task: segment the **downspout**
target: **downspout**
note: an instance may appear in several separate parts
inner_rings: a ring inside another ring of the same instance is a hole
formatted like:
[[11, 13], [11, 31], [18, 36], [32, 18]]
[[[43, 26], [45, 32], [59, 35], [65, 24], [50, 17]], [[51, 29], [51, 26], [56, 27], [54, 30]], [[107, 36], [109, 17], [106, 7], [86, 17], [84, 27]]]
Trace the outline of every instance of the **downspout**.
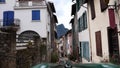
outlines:
[[[118, 44], [120, 44], [120, 39], [119, 38], [120, 38], [119, 34], [120, 36], [120, 19], [119, 21], [120, 17], [120, 8], [119, 10], [120, 4], [120, 0], [116, 0], [118, 1], [118, 5], [115, 4], [115, 7], [119, 9], [115, 9], [118, 17], [118, 21], [119, 23], [117, 23], [118, 36], [118, 42], [119, 41]], [[120, 57], [120, 45], [118, 46], [119, 48], [119, 59]], [[115, 3], [116, 3], [116, 2], [115, 1]]]

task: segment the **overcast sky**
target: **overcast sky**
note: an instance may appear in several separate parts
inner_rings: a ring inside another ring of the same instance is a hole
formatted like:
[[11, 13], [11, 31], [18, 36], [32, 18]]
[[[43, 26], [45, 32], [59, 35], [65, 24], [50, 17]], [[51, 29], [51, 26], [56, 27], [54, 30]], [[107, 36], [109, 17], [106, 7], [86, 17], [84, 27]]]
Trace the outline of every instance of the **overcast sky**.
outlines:
[[69, 29], [71, 29], [71, 24], [69, 23], [71, 19], [71, 8], [72, 0], [50, 0], [48, 1], [52, 1], [54, 4], [56, 11], [56, 15], [58, 19], [58, 21], [59, 23], [57, 24], [64, 24], [65, 27]]

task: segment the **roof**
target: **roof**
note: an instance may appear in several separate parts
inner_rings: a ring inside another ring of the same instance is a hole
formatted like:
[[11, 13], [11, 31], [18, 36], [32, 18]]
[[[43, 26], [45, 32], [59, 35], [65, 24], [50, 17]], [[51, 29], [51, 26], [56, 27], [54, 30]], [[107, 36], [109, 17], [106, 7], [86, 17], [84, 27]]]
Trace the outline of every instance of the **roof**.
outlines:
[[52, 11], [52, 12], [56, 12], [54, 5], [54, 3], [50, 2], [47, 3], [49, 4]]
[[75, 15], [76, 11], [76, 3], [72, 5], [71, 16], [74, 15]]
[[55, 22], [55, 23], [59, 23], [58, 22], [57, 16], [53, 14], [53, 15]]
[[67, 36], [67, 34], [72, 33], [72, 29], [71, 29], [67, 31], [66, 34]]
[[70, 23], [74, 23], [74, 19], [73, 17], [70, 21]]

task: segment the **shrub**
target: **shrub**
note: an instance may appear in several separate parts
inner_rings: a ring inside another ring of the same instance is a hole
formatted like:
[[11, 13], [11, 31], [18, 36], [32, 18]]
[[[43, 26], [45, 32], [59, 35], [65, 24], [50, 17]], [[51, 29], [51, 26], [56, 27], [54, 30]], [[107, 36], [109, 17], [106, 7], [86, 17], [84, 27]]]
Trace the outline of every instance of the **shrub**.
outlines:
[[59, 59], [58, 54], [55, 52], [54, 51], [51, 55], [51, 63], [56, 63]]

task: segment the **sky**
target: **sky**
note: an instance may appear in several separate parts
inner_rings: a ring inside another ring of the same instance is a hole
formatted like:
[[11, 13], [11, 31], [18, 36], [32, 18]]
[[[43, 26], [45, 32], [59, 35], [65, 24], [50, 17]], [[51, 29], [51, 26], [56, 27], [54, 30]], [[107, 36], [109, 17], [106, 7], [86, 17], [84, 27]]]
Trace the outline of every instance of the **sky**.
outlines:
[[62, 24], [66, 27], [65, 28], [71, 29], [71, 24], [69, 23], [71, 19], [71, 10], [72, 0], [48, 0], [51, 1], [55, 4], [54, 5], [56, 10], [56, 14], [58, 21], [58, 25], [61, 24]]

